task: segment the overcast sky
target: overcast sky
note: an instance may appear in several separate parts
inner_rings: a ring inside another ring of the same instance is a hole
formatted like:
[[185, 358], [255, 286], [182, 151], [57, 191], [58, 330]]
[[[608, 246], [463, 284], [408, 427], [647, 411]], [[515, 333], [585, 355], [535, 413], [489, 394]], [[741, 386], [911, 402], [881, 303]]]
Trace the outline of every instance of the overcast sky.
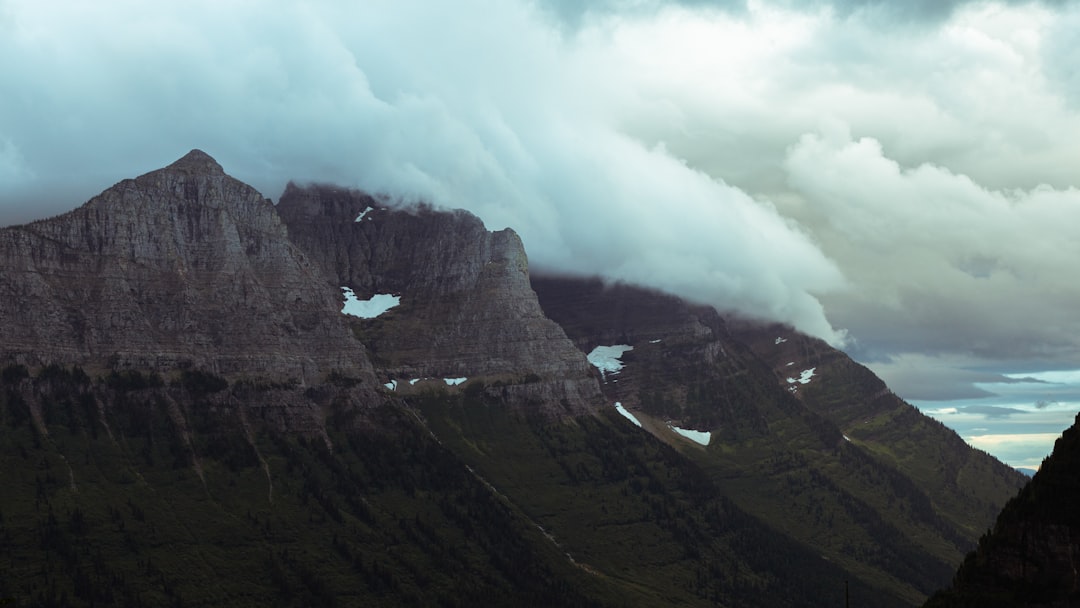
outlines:
[[1025, 447], [1004, 458], [1014, 464], [1037, 464], [1080, 405], [1080, 377], [1032, 374], [1080, 369], [1080, 286], [1074, 267], [1080, 256], [1080, 6], [1071, 1], [1001, 2], [846, 0], [612, 0], [532, 2], [523, 0], [313, 2], [229, 0], [71, 2], [0, 0], [0, 224], [17, 223], [69, 210], [121, 179], [164, 166], [193, 148], [204, 149], [234, 175], [276, 200], [288, 179], [326, 181], [473, 211], [491, 228], [513, 227], [524, 239], [534, 267], [645, 283], [729, 310], [789, 323], [840, 346], [874, 368], [894, 389], [992, 453], [1002, 453], [997, 434]]

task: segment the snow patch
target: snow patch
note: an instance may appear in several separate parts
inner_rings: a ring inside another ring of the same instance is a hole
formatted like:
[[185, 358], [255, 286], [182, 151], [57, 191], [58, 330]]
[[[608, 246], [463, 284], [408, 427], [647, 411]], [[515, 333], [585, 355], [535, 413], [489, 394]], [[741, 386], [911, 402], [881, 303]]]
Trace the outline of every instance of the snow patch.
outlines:
[[417, 378], [409, 380], [410, 387], [411, 386], [412, 386], [423, 380], [423, 378]]
[[700, 431], [684, 429], [668, 424], [671, 429], [680, 435], [685, 437], [701, 445], [706, 446], [710, 443], [711, 437], [711, 432]]
[[801, 372], [799, 378], [789, 377], [785, 380], [790, 384], [795, 384], [796, 382], [800, 384], [808, 384], [814, 376], [816, 368], [810, 368]]
[[356, 217], [357, 218], [353, 221], [358, 222], [362, 221], [369, 212], [375, 209], [372, 207], [368, 206]]
[[458, 378], [443, 378], [444, 382], [449, 386], [456, 386], [462, 384], [468, 380], [464, 377], [460, 377]]
[[850, 442], [851, 442], [851, 439], [845, 434], [843, 435], [842, 435], [844, 440]]
[[622, 406], [621, 402], [616, 402], [615, 407], [620, 414], [629, 420], [634, 424], [640, 428], [642, 425], [638, 419], [631, 413]]
[[384, 384], [385, 387], [390, 390], [395, 391], [396, 391], [398, 383], [397, 380], [392, 380], [389, 382]]
[[649, 341], [650, 344], [656, 344], [661, 342], [663, 340], [659, 339], [657, 339]]
[[345, 302], [341, 311], [344, 314], [368, 319], [377, 317], [392, 308], [400, 305], [400, 297], [389, 294], [376, 294], [367, 300], [359, 300], [351, 288], [343, 286], [341, 288], [344, 296]]
[[620, 372], [624, 366], [620, 358], [626, 352], [633, 350], [633, 347], [628, 345], [614, 345], [612, 346], [598, 346], [591, 351], [587, 356], [589, 362], [600, 370], [602, 377], [606, 379], [607, 374], [616, 374]]
[[785, 365], [788, 366], [789, 366], [789, 367], [794, 365], [794, 362], [789, 362]]
[[778, 345], [788, 341], [785, 338], [781, 337], [777, 337], [775, 340], [774, 344]]

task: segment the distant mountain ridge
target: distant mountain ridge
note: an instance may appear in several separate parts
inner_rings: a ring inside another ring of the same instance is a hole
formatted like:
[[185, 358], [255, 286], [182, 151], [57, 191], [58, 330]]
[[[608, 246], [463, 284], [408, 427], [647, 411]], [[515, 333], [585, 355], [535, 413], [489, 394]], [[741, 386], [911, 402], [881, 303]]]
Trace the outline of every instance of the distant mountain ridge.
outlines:
[[[530, 273], [522, 241], [510, 230], [492, 232], [468, 212], [394, 206], [363, 193], [329, 186], [289, 186], [276, 207], [197, 149], [164, 169], [121, 182], [69, 214], [0, 230], [0, 481], [0, 541], [18, 565], [0, 575], [0, 595], [32, 605], [160, 605], [476, 605], [640, 605], [835, 606], [845, 579], [862, 605], [915, 606], [939, 586], [1024, 479], [896, 398], [872, 373], [823, 343], [783, 327], [741, 323], [663, 293], [588, 279], [546, 277]], [[401, 304], [369, 320], [343, 314], [344, 288], [360, 299], [392, 293]], [[604, 374], [585, 358], [596, 346], [619, 346], [621, 371]], [[613, 406], [616, 402], [642, 426], [631, 425]]]

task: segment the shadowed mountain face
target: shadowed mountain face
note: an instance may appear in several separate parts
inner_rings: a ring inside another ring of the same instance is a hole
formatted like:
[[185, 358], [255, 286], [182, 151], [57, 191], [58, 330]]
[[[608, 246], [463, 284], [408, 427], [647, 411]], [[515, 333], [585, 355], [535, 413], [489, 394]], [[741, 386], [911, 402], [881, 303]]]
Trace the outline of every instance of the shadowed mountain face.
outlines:
[[[530, 276], [522, 241], [510, 230], [491, 232], [469, 213], [394, 207], [362, 193], [323, 186], [288, 187], [277, 206], [226, 174], [212, 158], [195, 150], [169, 167], [118, 184], [69, 214], [0, 231], [0, 544], [10, 567], [0, 570], [0, 596], [22, 605], [237, 605], [836, 606], [848, 580], [855, 605], [914, 606], [940, 586], [1023, 479], [893, 396], [878, 379], [838, 351], [789, 329], [739, 323], [665, 294], [590, 280]], [[398, 305], [359, 317], [345, 314], [346, 293], [359, 300], [393, 295]]]
[[1003, 509], [991, 531], [981, 539], [977, 550], [969, 554], [956, 574], [952, 588], [934, 596], [926, 607], [1013, 606], [1038, 607], [1068, 607], [1080, 605], [1080, 476], [1080, 415], [1076, 421], [1056, 442], [1053, 452], [1044, 462], [1032, 480]]

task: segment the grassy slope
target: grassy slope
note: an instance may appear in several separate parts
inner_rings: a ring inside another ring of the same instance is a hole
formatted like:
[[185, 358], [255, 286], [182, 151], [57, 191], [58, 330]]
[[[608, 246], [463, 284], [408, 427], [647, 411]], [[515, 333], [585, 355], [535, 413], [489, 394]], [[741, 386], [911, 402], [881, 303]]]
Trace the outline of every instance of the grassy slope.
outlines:
[[[408, 408], [329, 412], [330, 451], [322, 441], [275, 433], [256, 424], [248, 434], [236, 411], [215, 408], [205, 394], [230, 388], [213, 382], [177, 387], [143, 379], [98, 380], [56, 369], [32, 379], [8, 369], [0, 382], [0, 540], [7, 561], [0, 564], [0, 597], [14, 597], [19, 605], [222, 605], [433, 605], [687, 605], [772, 606], [837, 605], [846, 579], [857, 605], [912, 605], [928, 593], [918, 581], [937, 581], [942, 564], [926, 556], [957, 550], [946, 540], [952, 525], [934, 514], [924, 493], [874, 454], [843, 438], [835, 424], [801, 407], [784, 393], [746, 387], [763, 385], [746, 378], [719, 389], [747, 388], [761, 419], [702, 448], [668, 432], [663, 419], [640, 414], [665, 442], [643, 432], [614, 413], [559, 423], [516, 415], [485, 398], [479, 382], [463, 393], [432, 393], [411, 397], [427, 421]], [[188, 434], [180, 432], [168, 413], [169, 399], [181, 402]], [[38, 402], [46, 435], [35, 425], [27, 399]], [[740, 377], [766, 373], [752, 367], [727, 371]], [[641, 350], [635, 364], [646, 367], [650, 358]]]
[[[544, 309], [584, 351], [596, 344], [627, 343], [636, 347], [622, 357], [626, 367], [616, 379], [604, 384], [605, 393], [649, 420], [645, 426], [698, 462], [728, 499], [794, 539], [815, 548], [881, 594], [915, 605], [948, 581], [955, 566], [1022, 481], [1005, 467], [973, 449], [890, 394], [881, 381], [839, 352], [783, 329], [786, 340], [777, 340], [777, 328], [729, 330], [715, 314], [669, 297], [625, 286], [604, 287], [597, 282], [533, 278]], [[681, 427], [713, 431], [708, 450], [665, 431], [668, 420]], [[817, 366], [815, 379], [791, 392], [784, 374]]]
[[783, 345], [774, 345], [769, 332], [747, 332], [741, 336], [751, 341], [754, 350], [779, 371], [786, 360], [797, 359], [799, 370], [815, 366], [818, 379], [799, 390], [803, 403], [835, 424], [856, 443], [884, 462], [901, 471], [927, 492], [936, 510], [971, 541], [983, 532], [1006, 500], [1012, 497], [1027, 480], [1022, 475], [985, 453], [971, 448], [957, 434], [900, 399], [868, 369], [818, 340], [804, 336], [791, 336]]
[[[629, 424], [612, 410], [599, 417], [559, 423], [523, 420], [478, 397], [475, 390], [462, 404], [448, 405], [444, 399], [419, 400], [419, 405], [437, 436], [550, 534], [584, 569], [642, 592], [643, 605], [710, 605], [714, 601], [733, 606], [834, 606], [840, 603], [848, 574], [808, 548], [780, 534], [724, 497], [722, 491], [702, 467], [657, 439]], [[853, 596], [863, 605], [902, 605], [906, 603], [853, 581]]]
[[[322, 442], [253, 428], [249, 442], [233, 411], [215, 410], [203, 396], [153, 382], [134, 382], [121, 387], [54, 370], [47, 379], [8, 376], [0, 387], [0, 547], [0, 598], [12, 598], [17, 606], [403, 605], [834, 606], [840, 601], [845, 572], [764, 525], [722, 497], [699, 465], [614, 415], [560, 422], [529, 420], [483, 400], [478, 390], [418, 397], [431, 425], [425, 428], [414, 411], [398, 407], [328, 412], [333, 452]], [[184, 397], [188, 442], [165, 411], [167, 399]], [[863, 604], [894, 605], [856, 582], [851, 591]], [[46, 434], [33, 422], [37, 402]]]
[[[0, 598], [12, 598], [16, 606], [76, 605], [174, 606], [429, 605], [622, 605], [623, 592], [575, 567], [545, 536], [494, 493], [423, 429], [411, 412], [386, 406], [354, 420], [356, 412], [331, 414], [332, 453], [322, 441], [261, 431], [249, 442], [229, 413], [206, 411], [196, 416], [197, 398], [187, 404], [192, 440], [188, 450], [161, 405], [162, 396], [173, 389], [158, 387], [111, 392], [89, 379], [10, 379], [0, 389], [0, 548]], [[40, 397], [47, 436], [35, 429], [24, 393]], [[100, 398], [108, 395], [106, 427], [95, 413]]]

